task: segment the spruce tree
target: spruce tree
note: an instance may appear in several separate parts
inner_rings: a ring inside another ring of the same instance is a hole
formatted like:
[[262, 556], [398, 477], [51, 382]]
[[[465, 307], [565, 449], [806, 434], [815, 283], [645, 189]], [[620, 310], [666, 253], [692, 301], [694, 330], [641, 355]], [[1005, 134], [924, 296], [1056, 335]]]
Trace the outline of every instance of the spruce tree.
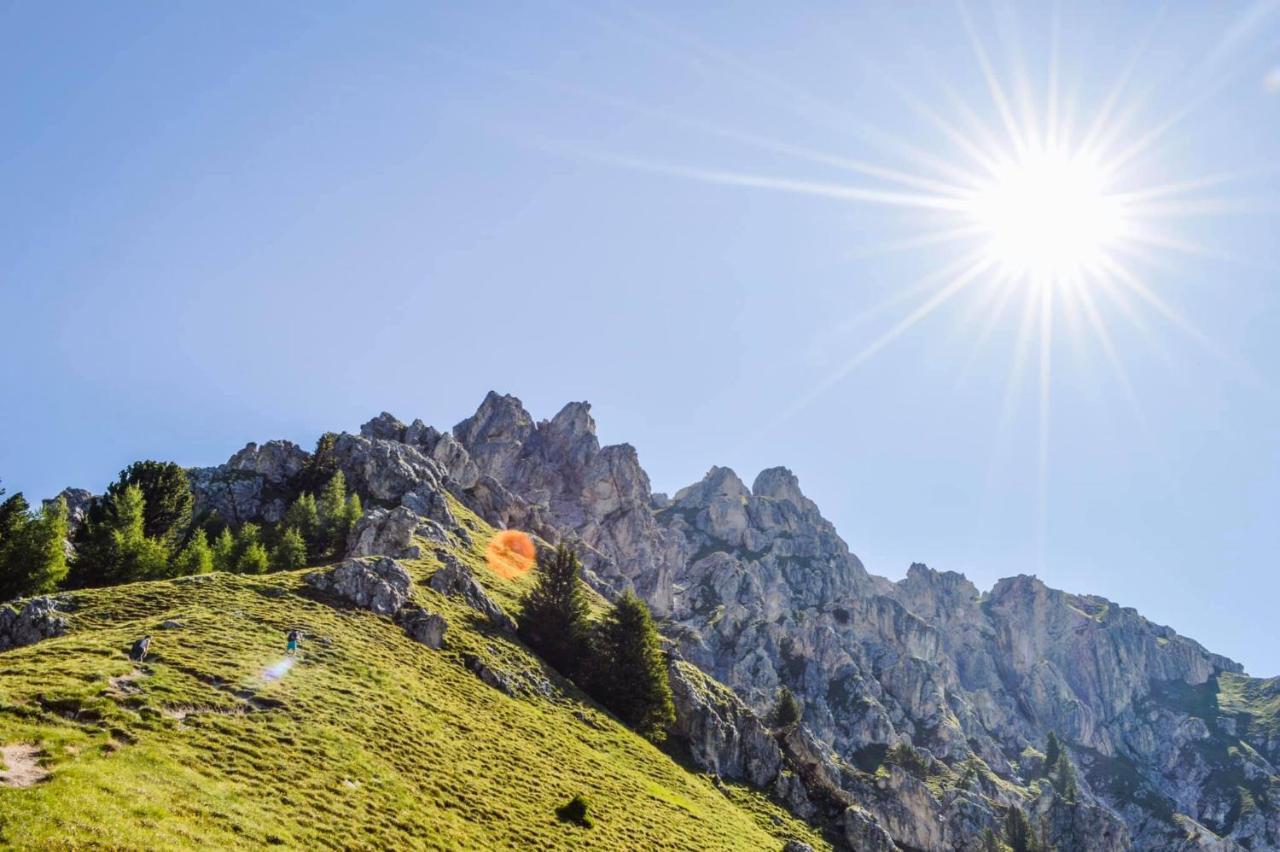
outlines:
[[176, 576], [185, 576], [208, 573], [214, 570], [214, 556], [204, 529], [196, 529], [184, 549], [175, 557], [172, 573]]
[[284, 571], [305, 566], [307, 559], [307, 549], [302, 535], [298, 530], [290, 527], [285, 530], [276, 546], [271, 553], [270, 567], [272, 571]]
[[1078, 783], [1074, 765], [1065, 749], [1061, 749], [1057, 759], [1052, 767], [1053, 785], [1056, 792], [1069, 802], [1074, 802], [1078, 795]]
[[234, 535], [229, 527], [223, 527], [212, 547], [213, 566], [215, 571], [229, 572], [234, 571], [236, 566], [236, 547]]
[[1007, 811], [1005, 822], [1005, 839], [1014, 852], [1037, 852], [1038, 846], [1033, 830], [1026, 816], [1018, 806], [1012, 804]]
[[769, 722], [775, 728], [781, 730], [789, 730], [800, 722], [802, 714], [800, 703], [792, 691], [787, 686], [782, 686], [778, 691], [776, 699], [769, 716]]
[[562, 544], [554, 553], [542, 552], [535, 573], [535, 585], [524, 598], [519, 619], [519, 636], [551, 665], [567, 677], [572, 677], [580, 671], [584, 647], [588, 637], [588, 606], [585, 591], [580, 581], [581, 566], [576, 553]]
[[1047, 737], [1044, 766], [1046, 773], [1050, 771], [1058, 761], [1061, 751], [1061, 746], [1060, 741], [1055, 732], [1050, 731]]
[[653, 742], [661, 742], [676, 718], [666, 665], [657, 630], [647, 606], [631, 592], [626, 592], [609, 611], [596, 630], [592, 660], [593, 676], [591, 680], [597, 698], [625, 723]]

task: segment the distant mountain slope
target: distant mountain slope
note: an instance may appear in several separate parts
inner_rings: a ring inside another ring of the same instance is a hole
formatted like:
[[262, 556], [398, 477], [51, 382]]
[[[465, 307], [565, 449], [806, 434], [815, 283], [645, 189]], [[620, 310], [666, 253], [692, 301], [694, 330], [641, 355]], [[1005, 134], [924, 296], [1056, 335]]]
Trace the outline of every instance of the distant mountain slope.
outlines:
[[[238, 848], [277, 845], [292, 848], [416, 848], [781, 849], [787, 837], [826, 847], [809, 828], [743, 784], [717, 787], [708, 776], [685, 769], [586, 701], [516, 641], [489, 627], [472, 609], [417, 582], [414, 597], [449, 621], [445, 648], [435, 651], [410, 639], [400, 627], [367, 611], [335, 607], [307, 592], [300, 572], [251, 577], [222, 574], [72, 593], [69, 634], [0, 654], [0, 742], [6, 758], [34, 768], [34, 774], [0, 789], [0, 845], [23, 848]], [[471, 548], [453, 540], [404, 563], [418, 581], [434, 572], [440, 548], [465, 561], [509, 608], [522, 584], [488, 574], [479, 556], [492, 530], [467, 517]], [[558, 821], [555, 811], [578, 792], [590, 797], [591, 828]], [[283, 673], [285, 632], [296, 626], [306, 632], [298, 663]], [[154, 635], [151, 657], [136, 667], [124, 655], [131, 642], [146, 632]], [[527, 688], [513, 697], [487, 684], [475, 673], [483, 667]]]

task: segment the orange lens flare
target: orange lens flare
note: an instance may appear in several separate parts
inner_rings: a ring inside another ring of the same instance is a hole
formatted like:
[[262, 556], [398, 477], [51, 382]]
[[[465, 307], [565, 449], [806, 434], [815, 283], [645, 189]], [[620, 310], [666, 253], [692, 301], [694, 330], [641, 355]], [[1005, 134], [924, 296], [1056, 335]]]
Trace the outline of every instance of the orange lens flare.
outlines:
[[534, 566], [536, 559], [536, 547], [528, 535], [517, 530], [504, 530], [495, 535], [486, 548], [486, 559], [490, 569], [500, 576], [509, 579], [514, 579], [528, 572]]

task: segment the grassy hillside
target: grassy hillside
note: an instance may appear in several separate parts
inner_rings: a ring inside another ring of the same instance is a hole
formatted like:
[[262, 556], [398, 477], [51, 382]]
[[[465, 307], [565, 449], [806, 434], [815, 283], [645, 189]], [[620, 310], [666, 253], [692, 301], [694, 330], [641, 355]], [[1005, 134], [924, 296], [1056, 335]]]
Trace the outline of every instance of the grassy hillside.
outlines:
[[[259, 577], [222, 574], [75, 593], [72, 633], [0, 655], [0, 744], [6, 757], [27, 773], [27, 787], [0, 786], [0, 844], [42, 848], [82, 847], [169, 848], [250, 846], [435, 848], [778, 849], [792, 836], [825, 848], [809, 829], [751, 790], [733, 787], [722, 790], [625, 729], [549, 671], [522, 645], [480, 625], [472, 611], [419, 585], [416, 600], [447, 616], [447, 648], [437, 652], [411, 641], [395, 624], [366, 612], [336, 608], [306, 595], [300, 571]], [[528, 683], [551, 680], [551, 693], [512, 698], [486, 685], [462, 663], [467, 654]], [[503, 580], [484, 567], [483, 546], [489, 532], [470, 515], [477, 546], [460, 554], [507, 607], [518, 597], [522, 581]], [[285, 631], [296, 625], [308, 636], [293, 670], [274, 678], [271, 667], [283, 659]], [[593, 827], [558, 821], [555, 811], [578, 792], [590, 797]], [[155, 636], [150, 659], [137, 668], [125, 656], [130, 642], [146, 632]], [[432, 557], [407, 563], [418, 580], [428, 577], [437, 564]], [[159, 629], [170, 618], [183, 626]]]

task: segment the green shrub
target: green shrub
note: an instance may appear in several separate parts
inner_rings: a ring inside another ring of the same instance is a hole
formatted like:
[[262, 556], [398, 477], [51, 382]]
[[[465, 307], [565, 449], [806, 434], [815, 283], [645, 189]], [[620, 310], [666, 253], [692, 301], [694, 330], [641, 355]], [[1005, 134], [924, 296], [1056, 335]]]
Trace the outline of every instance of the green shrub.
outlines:
[[582, 794], [575, 794], [570, 801], [556, 810], [556, 816], [562, 822], [570, 822], [588, 828], [592, 826], [593, 822], [589, 814], [590, 801]]

